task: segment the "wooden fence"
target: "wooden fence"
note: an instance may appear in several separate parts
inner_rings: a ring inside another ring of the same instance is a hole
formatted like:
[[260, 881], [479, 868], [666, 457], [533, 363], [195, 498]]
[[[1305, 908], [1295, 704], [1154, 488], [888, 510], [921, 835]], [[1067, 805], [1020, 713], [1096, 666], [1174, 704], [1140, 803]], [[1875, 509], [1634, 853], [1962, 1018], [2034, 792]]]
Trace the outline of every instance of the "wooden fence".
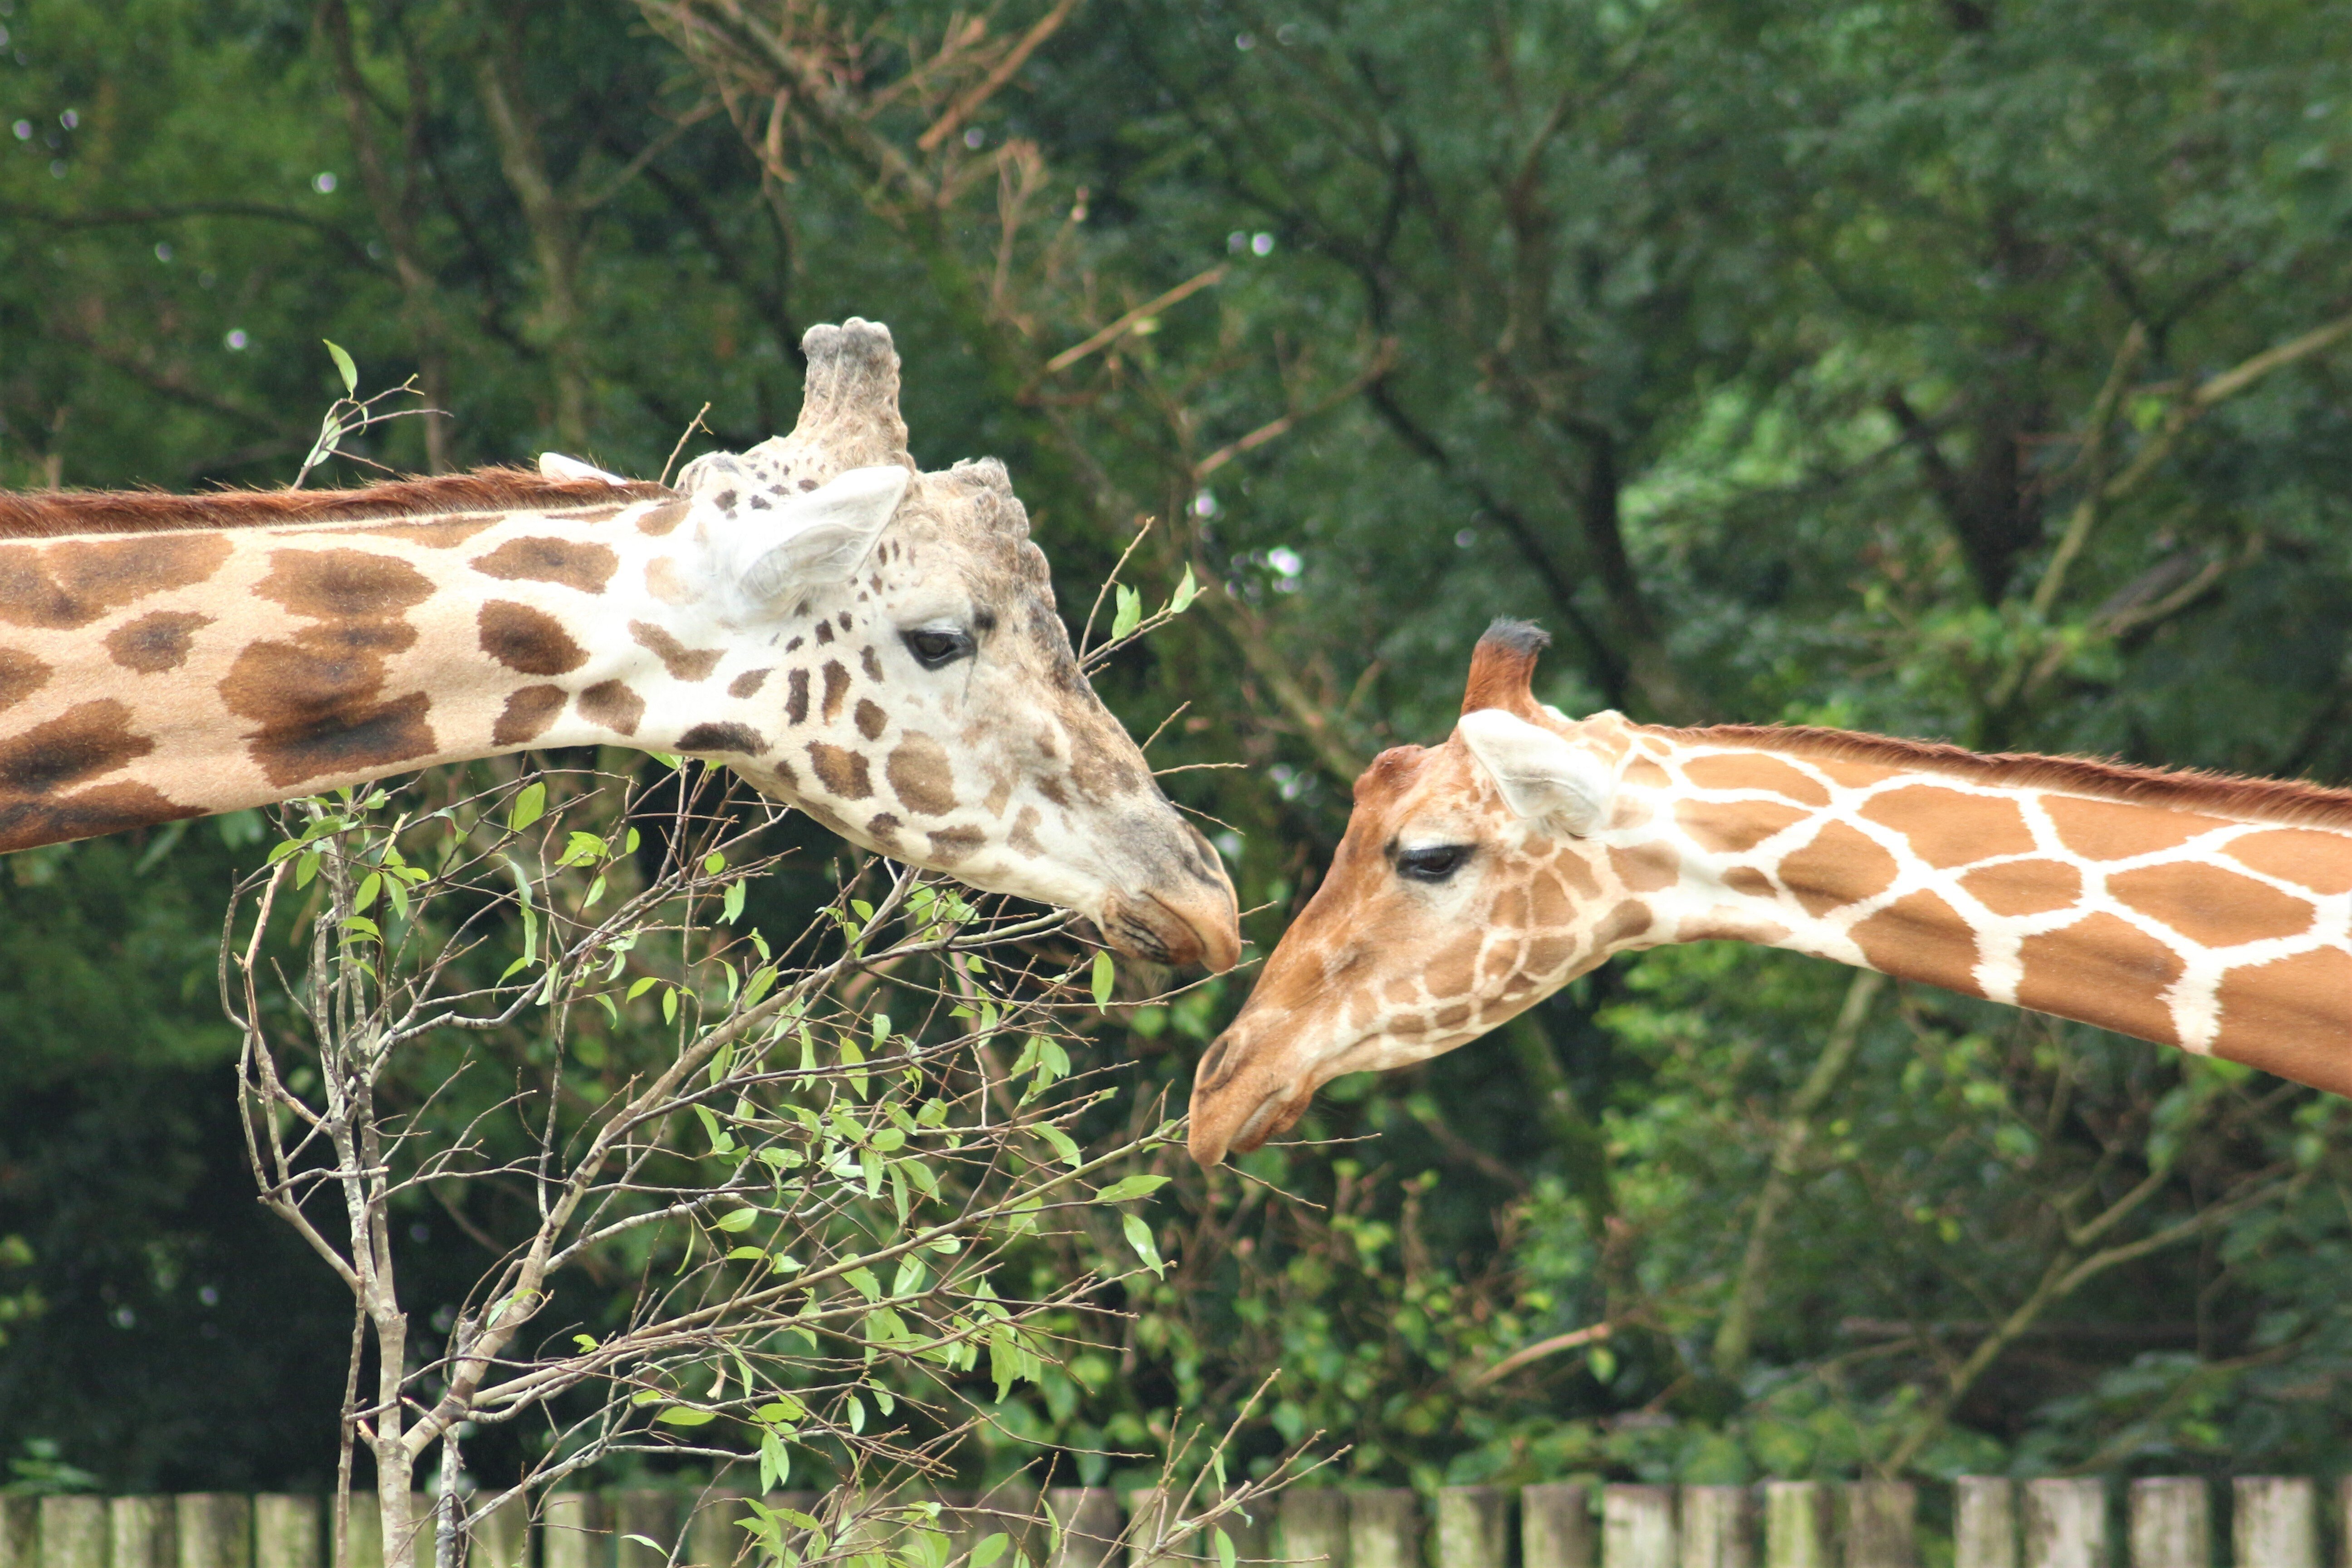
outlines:
[[[2201, 1479], [2032, 1480], [1964, 1477], [1951, 1489], [1948, 1528], [1922, 1529], [1919, 1489], [1903, 1483], [1769, 1482], [1758, 1487], [1559, 1484], [1441, 1489], [1432, 1515], [1411, 1489], [1293, 1489], [1229, 1531], [1242, 1561], [1349, 1568], [1910, 1568], [1948, 1561], [1957, 1568], [2352, 1568], [2352, 1477], [2326, 1491], [2305, 1479], [2242, 1477], [2221, 1491]], [[172, 1497], [0, 1497], [0, 1568], [325, 1568], [325, 1504], [315, 1496], [198, 1494]], [[728, 1568], [745, 1543], [739, 1494], [628, 1490], [545, 1496], [535, 1521], [518, 1504], [504, 1507], [475, 1530], [468, 1568]], [[1136, 1492], [1125, 1503], [1103, 1489], [1033, 1489], [1010, 1482], [988, 1494], [939, 1493], [941, 1525], [959, 1556], [989, 1533], [1008, 1532], [1046, 1568], [1150, 1568], [1139, 1543], [1156, 1533], [1157, 1493]], [[372, 1493], [353, 1497], [353, 1568], [381, 1568], [383, 1556]], [[813, 1512], [819, 1495], [796, 1491], [767, 1500]], [[1049, 1513], [1062, 1529], [1048, 1555], [1041, 1521]], [[1184, 1546], [1193, 1561], [1215, 1559], [1205, 1542]], [[851, 1521], [852, 1542], [877, 1527]], [[415, 1516], [432, 1528], [422, 1497]]]

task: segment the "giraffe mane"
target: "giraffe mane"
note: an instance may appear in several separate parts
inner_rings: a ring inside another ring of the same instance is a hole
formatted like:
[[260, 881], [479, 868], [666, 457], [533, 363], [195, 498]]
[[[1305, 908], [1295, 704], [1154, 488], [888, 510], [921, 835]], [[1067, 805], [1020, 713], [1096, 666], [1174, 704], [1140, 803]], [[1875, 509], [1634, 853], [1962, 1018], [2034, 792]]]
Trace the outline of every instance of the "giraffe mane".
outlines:
[[2298, 781], [2254, 779], [2200, 769], [2163, 770], [2104, 760], [2022, 753], [1976, 753], [1948, 743], [1908, 740], [1806, 726], [1717, 725], [1669, 731], [1690, 742], [1728, 744], [1827, 760], [1872, 763], [1927, 771], [1992, 784], [2055, 789], [2117, 802], [2211, 812], [2245, 820], [2352, 829], [2352, 792]]
[[667, 497], [674, 492], [650, 480], [615, 486], [599, 479], [551, 479], [524, 468], [492, 467], [458, 474], [397, 479], [340, 490], [226, 489], [185, 496], [157, 490], [0, 492], [0, 538], [39, 538], [93, 533], [142, 533], [535, 509], [571, 509]]

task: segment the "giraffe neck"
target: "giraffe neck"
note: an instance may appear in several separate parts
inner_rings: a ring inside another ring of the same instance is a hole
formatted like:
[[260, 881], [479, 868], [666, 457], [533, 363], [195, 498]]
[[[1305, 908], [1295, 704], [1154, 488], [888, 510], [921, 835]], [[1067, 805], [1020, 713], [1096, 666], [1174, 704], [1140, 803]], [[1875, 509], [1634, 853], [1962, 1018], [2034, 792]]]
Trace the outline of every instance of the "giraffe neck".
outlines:
[[2054, 763], [2055, 784], [1992, 758], [1926, 768], [1782, 742], [1770, 748], [1693, 731], [1629, 731], [1612, 823], [1597, 835], [1625, 892], [1649, 917], [1616, 948], [1725, 937], [1798, 951], [2237, 1060], [2338, 1092], [2352, 1092], [2352, 826], [2293, 809], [2293, 786], [2268, 786], [2284, 806], [2264, 812], [2264, 785], [2240, 794], [2186, 779], [2157, 802], [2101, 793], [2099, 769]]
[[710, 597], [678, 564], [672, 537], [690, 510], [681, 500], [645, 500], [550, 511], [481, 512], [427, 519], [98, 535], [0, 542], [0, 850], [265, 804], [435, 763], [542, 746], [614, 742], [674, 752], [754, 751], [751, 699], [781, 659], [787, 632], [719, 639]]

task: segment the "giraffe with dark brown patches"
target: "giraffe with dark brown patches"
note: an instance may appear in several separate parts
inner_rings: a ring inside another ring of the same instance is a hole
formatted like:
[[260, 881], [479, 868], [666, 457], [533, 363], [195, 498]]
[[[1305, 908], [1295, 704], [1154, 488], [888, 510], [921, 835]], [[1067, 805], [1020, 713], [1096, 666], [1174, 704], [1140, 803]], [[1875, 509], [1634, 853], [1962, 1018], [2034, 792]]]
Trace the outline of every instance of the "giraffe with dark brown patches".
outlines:
[[1955, 748], [1812, 729], [1643, 727], [1607, 712], [1575, 721], [1535, 701], [1528, 683], [1542, 635], [1519, 623], [1500, 623], [1478, 644], [1457, 730], [1442, 746], [1387, 752], [1358, 782], [1349, 828], [1314, 897], [1283, 938], [1240, 1016], [1203, 1058], [1192, 1096], [1192, 1152], [1209, 1164], [1294, 1124], [1318, 1087], [1340, 1073], [1407, 1065], [1470, 1042], [1621, 950], [1723, 938], [1786, 948], [2236, 1060], [2336, 1093], [2352, 1093], [2352, 792], [2038, 756], [1979, 756]]
[[[804, 406], [790, 436], [689, 462], [674, 487], [623, 481], [568, 459], [549, 459], [547, 476], [495, 470], [341, 492], [0, 496], [0, 847], [20, 847], [265, 804], [421, 767], [527, 748], [623, 745], [712, 759], [860, 845], [994, 890], [1071, 907], [1127, 951], [1161, 961], [1231, 964], [1239, 949], [1232, 893], [1220, 867], [1159, 791], [1134, 743], [1078, 679], [1045, 566], [1000, 464], [918, 472], [897, 407], [898, 362], [886, 331], [856, 321], [810, 333]], [[1102, 752], [1099, 795], [1049, 810], [1054, 790], [1027, 740], [1041, 713], [1077, 754]]]

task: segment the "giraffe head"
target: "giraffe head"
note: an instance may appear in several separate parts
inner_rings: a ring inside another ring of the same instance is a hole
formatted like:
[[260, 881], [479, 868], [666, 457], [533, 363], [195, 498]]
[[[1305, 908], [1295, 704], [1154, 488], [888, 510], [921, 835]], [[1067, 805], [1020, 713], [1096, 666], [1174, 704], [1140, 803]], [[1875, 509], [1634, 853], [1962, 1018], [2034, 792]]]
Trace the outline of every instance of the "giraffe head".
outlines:
[[1140, 750], [1088, 686], [1057, 612], [1046, 564], [1003, 466], [991, 458], [924, 474], [913, 463], [898, 406], [898, 363], [887, 328], [854, 319], [808, 332], [806, 400], [794, 431], [740, 454], [710, 454], [683, 469], [673, 593], [706, 633], [661, 632], [673, 678], [700, 657], [689, 646], [767, 642], [774, 658], [704, 672], [727, 690], [732, 721], [695, 726], [676, 749], [729, 763], [762, 792], [793, 804], [856, 844], [992, 890], [1074, 909], [1092, 920], [1115, 947], [1158, 962], [1231, 967], [1240, 950], [1234, 894], [1216, 853], [1162, 795]]
[[1435, 1056], [1476, 1038], [1600, 962], [1651, 923], [1592, 835], [1616, 813], [1616, 773], [1628, 750], [1623, 720], [1610, 712], [1577, 723], [1534, 700], [1528, 682], [1545, 635], [1527, 623], [1497, 622], [1476, 645], [1458, 727], [1443, 745], [1388, 750], [1356, 781], [1350, 824], [1320, 887], [1282, 939], [1242, 1012], [1202, 1058], [1192, 1100], [1191, 1152], [1204, 1165], [1255, 1147], [1297, 1122], [1319, 1086], [1343, 1073], [1391, 1068]]

